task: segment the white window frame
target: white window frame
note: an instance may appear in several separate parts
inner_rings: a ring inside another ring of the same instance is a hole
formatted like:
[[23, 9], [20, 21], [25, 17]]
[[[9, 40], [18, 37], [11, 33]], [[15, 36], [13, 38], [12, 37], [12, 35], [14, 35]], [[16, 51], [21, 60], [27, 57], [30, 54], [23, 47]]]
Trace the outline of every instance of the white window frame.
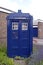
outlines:
[[18, 30], [18, 22], [12, 22], [12, 30]]

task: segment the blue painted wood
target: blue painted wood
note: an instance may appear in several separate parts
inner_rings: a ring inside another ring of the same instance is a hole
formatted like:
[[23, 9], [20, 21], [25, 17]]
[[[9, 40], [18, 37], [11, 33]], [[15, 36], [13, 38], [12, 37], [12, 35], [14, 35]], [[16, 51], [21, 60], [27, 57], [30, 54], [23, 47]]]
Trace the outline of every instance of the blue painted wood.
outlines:
[[[19, 13], [12, 13], [7, 16], [7, 54], [8, 56], [13, 58], [14, 57], [18, 56], [26, 58], [30, 56], [32, 52], [33, 44], [32, 40], [33, 42], [32, 37], [33, 39], [33, 26], [32, 28], [33, 24], [33, 18], [30, 14], [26, 13], [22, 13], [18, 12]], [[14, 25], [14, 29], [11, 28], [13, 28], [12, 25]], [[17, 29], [17, 25], [18, 23], [18, 27]], [[14, 24], [11, 23], [16, 23]], [[15, 25], [16, 25], [16, 26], [15, 27]]]
[[33, 27], [33, 37], [38, 37], [38, 27]]

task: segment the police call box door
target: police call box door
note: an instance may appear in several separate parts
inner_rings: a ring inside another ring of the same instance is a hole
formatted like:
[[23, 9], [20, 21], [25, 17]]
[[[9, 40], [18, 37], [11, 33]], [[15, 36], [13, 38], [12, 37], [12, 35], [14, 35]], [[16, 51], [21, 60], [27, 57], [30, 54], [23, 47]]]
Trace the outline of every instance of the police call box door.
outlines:
[[[8, 37], [9, 43], [8, 41], [9, 44], [7, 46], [9, 47], [8, 51], [9, 50], [8, 54], [10, 55], [7, 55], [13, 57], [17, 56], [21, 56], [28, 57], [29, 51], [29, 20], [20, 20], [14, 19], [16, 20], [9, 20], [11, 21], [10, 24], [10, 28], [8, 28], [9, 30], [9, 39]], [[9, 46], [10, 45], [10, 48]]]

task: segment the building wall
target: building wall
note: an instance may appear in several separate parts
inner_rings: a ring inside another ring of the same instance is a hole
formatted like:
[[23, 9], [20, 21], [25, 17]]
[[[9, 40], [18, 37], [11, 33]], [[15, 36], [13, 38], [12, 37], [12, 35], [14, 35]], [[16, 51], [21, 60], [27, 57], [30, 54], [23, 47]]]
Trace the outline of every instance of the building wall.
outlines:
[[38, 22], [38, 38], [43, 39], [43, 22]]
[[7, 22], [6, 18], [8, 14], [9, 13], [1, 12], [0, 13], [0, 43], [6, 43], [7, 35]]

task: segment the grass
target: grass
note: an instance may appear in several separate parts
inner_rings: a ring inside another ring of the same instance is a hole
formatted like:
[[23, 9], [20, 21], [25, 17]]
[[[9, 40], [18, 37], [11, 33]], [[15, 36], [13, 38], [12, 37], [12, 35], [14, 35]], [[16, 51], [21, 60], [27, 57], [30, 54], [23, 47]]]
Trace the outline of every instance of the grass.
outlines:
[[0, 65], [14, 65], [14, 63], [13, 58], [8, 58], [6, 52], [6, 47], [4, 46], [0, 46]]

